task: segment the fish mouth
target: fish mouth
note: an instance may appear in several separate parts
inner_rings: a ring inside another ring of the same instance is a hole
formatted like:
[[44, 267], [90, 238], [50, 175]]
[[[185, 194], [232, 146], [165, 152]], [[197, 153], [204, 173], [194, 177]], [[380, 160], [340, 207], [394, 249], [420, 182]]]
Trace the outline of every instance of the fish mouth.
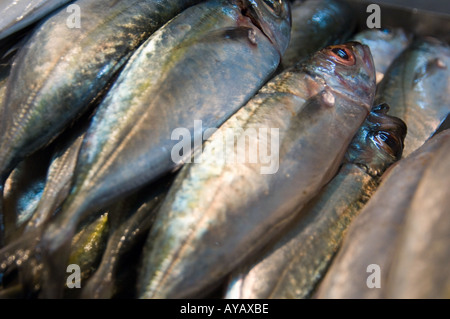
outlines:
[[[281, 38], [284, 36], [282, 32], [275, 34], [274, 30], [271, 27], [270, 23], [266, 22], [257, 9], [259, 5], [253, 0], [237, 0], [236, 3], [240, 10], [242, 15], [248, 18], [254, 26], [262, 32], [266, 38], [270, 41], [281, 57], [282, 57], [288, 45], [290, 36], [290, 31], [287, 36], [288, 38], [286, 42]], [[290, 6], [289, 2], [285, 2], [285, 9], [288, 13], [286, 18], [289, 22], [289, 26], [292, 24], [290, 16]], [[285, 42], [285, 46], [280, 44]], [[277, 18], [282, 20], [282, 17]]]

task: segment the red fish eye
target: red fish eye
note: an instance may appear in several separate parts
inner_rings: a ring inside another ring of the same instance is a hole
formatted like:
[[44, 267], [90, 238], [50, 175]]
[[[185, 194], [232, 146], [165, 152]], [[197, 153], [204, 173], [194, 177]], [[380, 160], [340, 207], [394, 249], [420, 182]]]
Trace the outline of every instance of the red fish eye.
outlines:
[[347, 48], [341, 46], [337, 46], [330, 49], [330, 55], [338, 62], [342, 64], [350, 66], [355, 64], [356, 60], [354, 55], [352, 51]]

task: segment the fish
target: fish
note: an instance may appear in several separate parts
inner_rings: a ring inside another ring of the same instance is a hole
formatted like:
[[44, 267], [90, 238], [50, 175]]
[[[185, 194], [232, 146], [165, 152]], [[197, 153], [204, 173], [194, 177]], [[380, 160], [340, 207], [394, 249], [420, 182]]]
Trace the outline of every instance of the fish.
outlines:
[[178, 13], [190, 5], [197, 3], [200, 0], [158, 0], [134, 1], [78, 0], [76, 4], [80, 11], [80, 28], [66, 22], [72, 14], [63, 10], [45, 20], [36, 28], [16, 55], [8, 79], [3, 105], [0, 112], [0, 204], [2, 200], [4, 182], [12, 170], [21, 160], [50, 143], [71, 123], [89, 109], [96, 99], [103, 95], [108, 84], [123, 66], [130, 56], [153, 32]]
[[0, 25], [0, 40], [5, 38], [14, 33], [36, 22], [60, 7], [70, 2], [71, 0], [17, 0], [13, 1], [0, 1], [0, 15], [2, 18]]
[[391, 114], [402, 119], [408, 125], [408, 134], [405, 140], [405, 148], [402, 156], [406, 157], [419, 147], [431, 137], [448, 115], [450, 111], [450, 46], [440, 40], [428, 37], [415, 40], [393, 63], [378, 87], [375, 103], [388, 103], [391, 107]]
[[[429, 140], [415, 152], [391, 166], [383, 176], [379, 187], [360, 213], [352, 222], [338, 252], [318, 289], [313, 297], [319, 299], [376, 299], [383, 298], [387, 283], [387, 277], [392, 260], [396, 252], [396, 246], [403, 228], [408, 208], [415, 195], [430, 162], [438, 158], [439, 151], [450, 141], [450, 131], [444, 131]], [[373, 276], [380, 276], [375, 282]], [[376, 283], [378, 288], [372, 288]]]
[[448, 192], [450, 188], [449, 163], [448, 159], [450, 155], [450, 140], [447, 139], [427, 165], [413, 198], [410, 203], [402, 230], [395, 248], [394, 256], [388, 271], [384, 297], [391, 299], [450, 299], [450, 285], [448, 265], [450, 258], [450, 250], [448, 244], [450, 240], [450, 221]]
[[[112, 233], [108, 240], [106, 249], [101, 261], [97, 269], [87, 283], [82, 289], [81, 298], [90, 299], [109, 299], [117, 296], [123, 288], [120, 284], [120, 280], [121, 266], [127, 258], [131, 251], [141, 244], [145, 238], [155, 218], [156, 213], [167, 193], [170, 186], [173, 182], [175, 174], [172, 174], [147, 187], [140, 191], [130, 199], [124, 200], [124, 202], [128, 203], [128, 207], [118, 206], [120, 210], [129, 211], [124, 215], [130, 215], [120, 222]], [[120, 215], [115, 212], [110, 215]], [[128, 269], [130, 264], [125, 263]]]
[[345, 42], [350, 36], [354, 30], [356, 25], [356, 19], [354, 13], [346, 2], [333, 0], [309, 0], [305, 1], [297, 1], [292, 4], [292, 25], [290, 41], [289, 45], [283, 57], [282, 62], [281, 69], [287, 69], [295, 64], [307, 59], [317, 51], [329, 45]]
[[267, 246], [255, 260], [236, 270], [231, 274], [224, 298], [231, 299], [298, 299], [309, 298], [325, 273], [345, 234], [347, 228], [376, 190], [379, 178], [388, 167], [401, 158], [403, 143], [406, 133], [406, 125], [399, 119], [388, 115], [389, 105], [375, 106], [354, 138], [348, 149], [338, 174], [326, 186], [298, 215], [297, 221], [275, 241]]
[[83, 141], [77, 161], [74, 181], [69, 195], [62, 207], [62, 211], [48, 227], [42, 238], [42, 246], [48, 256], [48, 263], [56, 263], [65, 256], [62, 252], [72, 236], [78, 222], [84, 216], [105, 206], [118, 197], [126, 195], [179, 168], [185, 160], [188, 152], [180, 159], [173, 158], [173, 149], [179, 142], [171, 139], [176, 128], [185, 128], [194, 134], [194, 122], [200, 119], [205, 127], [217, 127], [249, 100], [275, 71], [288, 44], [290, 32], [290, 7], [286, 1], [263, 0], [251, 1], [211, 0], [188, 8], [158, 30], [134, 53], [98, 108]]
[[390, 66], [397, 57], [408, 47], [412, 40], [412, 36], [401, 28], [386, 28], [382, 29], [367, 29], [359, 32], [351, 38], [352, 41], [356, 41], [369, 46], [373, 57], [376, 71], [376, 78], [377, 84], [380, 83]]
[[[328, 47], [315, 54], [311, 60], [287, 70], [268, 82], [242, 109], [237, 112], [210, 137], [195, 162], [185, 164], [177, 177], [159, 211], [144, 248], [138, 288], [140, 298], [181, 298], [199, 296], [211, 289], [253, 252], [258, 250], [292, 221], [296, 212], [320, 190], [335, 174], [352, 139], [368, 114], [375, 94], [375, 74], [369, 48], [356, 43], [347, 43], [342, 45]], [[261, 159], [248, 157], [259, 153], [269, 155]], [[232, 148], [225, 152], [224, 146], [229, 144]]]

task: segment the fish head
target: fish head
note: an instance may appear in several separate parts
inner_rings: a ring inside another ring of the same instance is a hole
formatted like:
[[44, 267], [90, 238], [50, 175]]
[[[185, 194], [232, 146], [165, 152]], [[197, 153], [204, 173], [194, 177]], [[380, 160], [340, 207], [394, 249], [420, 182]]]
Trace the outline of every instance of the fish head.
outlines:
[[238, 4], [243, 14], [251, 19], [252, 23], [261, 30], [272, 43], [280, 54], [281, 57], [288, 47], [290, 40], [292, 22], [291, 19], [291, 9], [289, 1], [285, 0], [237, 0]]
[[365, 121], [353, 139], [346, 153], [344, 162], [354, 164], [360, 166], [369, 174], [374, 177], [381, 176], [386, 169], [392, 164], [401, 158], [407, 129], [406, 124], [400, 119], [396, 117], [388, 115], [389, 106], [385, 103], [376, 106], [372, 109]]
[[350, 100], [359, 102], [369, 112], [373, 103], [376, 87], [375, 79], [376, 75], [373, 59], [369, 47], [358, 42], [349, 42], [344, 44], [329, 46], [317, 52], [305, 65], [306, 71], [314, 77], [323, 81], [325, 86], [332, 90], [337, 94], [347, 96]]

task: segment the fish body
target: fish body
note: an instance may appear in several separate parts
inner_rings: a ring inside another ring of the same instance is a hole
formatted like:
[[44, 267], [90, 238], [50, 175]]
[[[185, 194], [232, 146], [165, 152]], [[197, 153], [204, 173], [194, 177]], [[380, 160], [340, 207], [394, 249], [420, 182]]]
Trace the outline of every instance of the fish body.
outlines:
[[40, 227], [44, 224], [63, 202], [69, 193], [75, 167], [77, 156], [81, 146], [86, 127], [74, 131], [69, 138], [60, 142], [57, 146], [49, 165], [45, 181], [45, 185], [43, 189], [38, 203], [35, 208], [33, 215], [27, 223], [25, 230], [27, 232]]
[[405, 142], [404, 157], [408, 156], [434, 134], [450, 112], [450, 46], [433, 38], [427, 38], [416, 40], [394, 61], [377, 90], [376, 102], [381, 103], [385, 102], [391, 106], [391, 114], [402, 119], [407, 124], [408, 132]]
[[204, 127], [217, 127], [246, 102], [276, 70], [289, 39], [290, 23], [290, 12], [288, 4], [283, 1], [249, 1], [239, 2], [224, 0], [213, 0], [188, 8], [157, 31], [136, 51], [98, 108], [84, 139], [77, 161], [74, 183], [70, 194], [63, 206], [62, 212], [47, 230], [43, 243], [50, 255], [67, 243], [81, 217], [107, 204], [116, 198], [136, 190], [183, 164], [173, 159], [172, 150], [177, 143], [173, 138], [173, 131], [179, 128], [186, 128], [189, 132], [193, 132], [195, 120], [201, 120]]
[[450, 140], [447, 140], [428, 165], [409, 207], [401, 235], [396, 246], [395, 256], [389, 269], [385, 291], [386, 298], [401, 299], [450, 299], [450, 275], [448, 265], [450, 258], [450, 251], [448, 243], [450, 242], [450, 218], [448, 189], [450, 189], [449, 163], [450, 153]]
[[345, 42], [354, 30], [356, 23], [355, 16], [346, 2], [333, 0], [310, 0], [306, 1], [296, 1], [292, 6], [292, 22], [291, 37], [289, 45], [282, 59], [282, 68], [285, 69], [308, 58], [317, 51], [329, 45]]
[[337, 174], [330, 182], [300, 213], [295, 223], [272, 244], [268, 245], [255, 261], [233, 272], [227, 290], [226, 298], [237, 299], [245, 299], [254, 298], [259, 299], [276, 298], [297, 299], [310, 297], [316, 286], [324, 275], [345, 234], [346, 229], [377, 188], [379, 178], [388, 166], [400, 158], [406, 130], [405, 124], [400, 120], [387, 115], [387, 108], [373, 110], [354, 138], [345, 156], [344, 163]]
[[[350, 226], [339, 251], [320, 285], [315, 297], [321, 299], [363, 298], [375, 299], [384, 297], [389, 269], [396, 252], [396, 247], [404, 224], [407, 211], [430, 162], [438, 158], [439, 150], [450, 140], [450, 131], [445, 131], [431, 139], [408, 157], [398, 162], [391, 167], [382, 178], [380, 186], [363, 209]], [[380, 271], [380, 277], [379, 284], [382, 289], [375, 289], [368, 285], [369, 277], [374, 270], [373, 265]]]
[[70, 2], [71, 0], [17, 0], [13, 1], [0, 1], [0, 15], [2, 18], [0, 24], [0, 40], [24, 28], [39, 20], [58, 8]]
[[370, 29], [364, 30], [356, 34], [352, 39], [353, 40], [369, 46], [373, 57], [376, 71], [376, 77], [377, 83], [381, 82], [385, 74], [392, 63], [409, 45], [412, 37], [399, 27], [394, 29]]
[[[292, 220], [296, 212], [324, 186], [335, 173], [353, 136], [368, 114], [375, 90], [375, 79], [372, 61], [368, 48], [354, 42], [342, 46], [332, 47], [319, 51], [307, 64], [299, 65], [282, 73], [265, 85], [254, 98], [228, 120], [208, 141], [197, 162], [185, 165], [177, 177], [159, 212], [147, 240], [139, 282], [139, 294], [141, 298], [181, 298], [194, 296], [204, 293], [253, 252], [257, 251]], [[276, 149], [271, 149], [272, 163], [264, 163], [258, 160], [236, 160], [240, 153], [254, 154], [245, 148], [247, 138], [250, 146], [258, 145], [260, 151], [278, 145]], [[239, 146], [226, 153], [226, 158], [222, 157], [224, 141], [236, 139]], [[255, 132], [262, 128], [265, 135], [259, 136]]]

